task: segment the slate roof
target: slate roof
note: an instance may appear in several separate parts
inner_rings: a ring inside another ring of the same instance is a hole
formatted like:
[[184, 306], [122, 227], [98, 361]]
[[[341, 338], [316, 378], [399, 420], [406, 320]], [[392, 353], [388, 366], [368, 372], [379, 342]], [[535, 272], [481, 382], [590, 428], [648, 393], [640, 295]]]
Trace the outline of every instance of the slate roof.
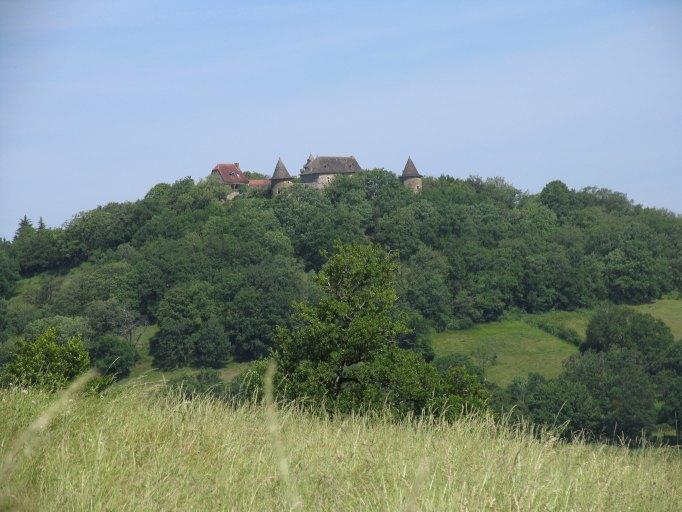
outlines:
[[410, 156], [406, 163], [401, 177], [405, 179], [406, 178], [418, 178], [423, 177], [419, 173]]
[[218, 163], [212, 170], [213, 173], [217, 173], [225, 184], [248, 184], [249, 180], [248, 179], [239, 168], [239, 163]]
[[311, 155], [301, 171], [301, 175], [330, 174], [350, 174], [362, 171], [354, 156], [343, 157], [341, 156], [313, 156]]
[[272, 176], [271, 180], [274, 181], [290, 180], [291, 177], [289, 173], [281, 159], [279, 158]]

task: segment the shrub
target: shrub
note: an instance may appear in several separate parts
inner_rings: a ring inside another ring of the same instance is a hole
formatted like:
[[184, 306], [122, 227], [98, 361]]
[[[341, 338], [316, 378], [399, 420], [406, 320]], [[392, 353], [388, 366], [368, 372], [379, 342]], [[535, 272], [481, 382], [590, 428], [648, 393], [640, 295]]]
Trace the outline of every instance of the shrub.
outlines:
[[0, 381], [5, 385], [16, 385], [41, 388], [52, 391], [66, 386], [69, 381], [89, 368], [90, 359], [79, 337], [75, 337], [62, 344], [58, 343], [58, 333], [54, 328], [50, 328], [34, 340], [22, 340], [18, 342], [17, 350], [4, 369]]
[[0, 342], [0, 371], [13, 357], [17, 349], [17, 338], [10, 338]]
[[210, 396], [221, 399], [226, 399], [229, 395], [230, 385], [221, 379], [218, 371], [213, 369], [207, 369], [190, 374], [178, 377], [170, 381], [168, 385], [170, 389], [179, 393], [184, 399], [192, 399], [199, 396]]
[[450, 354], [448, 355], [439, 357], [434, 360], [432, 364], [436, 367], [437, 371], [442, 375], [446, 375], [451, 368], [464, 368], [467, 373], [477, 378], [480, 383], [484, 383], [484, 372], [482, 368], [475, 363], [471, 357], [465, 354]]
[[139, 357], [138, 353], [132, 345], [119, 337], [111, 335], [106, 335], [98, 338], [88, 344], [88, 352], [96, 368], [105, 376], [111, 376], [115, 378], [122, 378], [127, 376]]
[[57, 332], [57, 342], [63, 344], [74, 337], [78, 337], [82, 339], [89, 339], [92, 335], [92, 331], [86, 319], [82, 317], [73, 317], [58, 315], [39, 319], [30, 322], [22, 332], [23, 337], [30, 339], [35, 339], [44, 333], [47, 329], [52, 328]]
[[674, 341], [671, 330], [665, 323], [649, 314], [638, 312], [624, 306], [607, 306], [599, 310], [591, 319], [587, 327], [586, 339], [580, 346], [581, 352], [593, 351], [604, 352], [616, 348], [626, 350], [634, 350], [641, 354], [647, 371], [653, 374], [660, 370], [666, 363], [666, 356]]
[[544, 331], [545, 332], [576, 346], [580, 346], [583, 340], [582, 339], [578, 332], [571, 328], [556, 321], [545, 318], [530, 319], [528, 323]]

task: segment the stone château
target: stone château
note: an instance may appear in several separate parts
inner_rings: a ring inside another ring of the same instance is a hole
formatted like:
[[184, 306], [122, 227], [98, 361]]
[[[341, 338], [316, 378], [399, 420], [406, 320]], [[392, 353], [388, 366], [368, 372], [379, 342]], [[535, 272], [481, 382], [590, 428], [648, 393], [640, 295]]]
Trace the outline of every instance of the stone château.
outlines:
[[[363, 171], [354, 156], [310, 156], [300, 171], [300, 182], [303, 186], [320, 189], [326, 187], [337, 175], [352, 175]], [[246, 186], [270, 192], [274, 196], [278, 194], [284, 189], [294, 183], [294, 179], [289, 173], [280, 157], [277, 162], [271, 179], [249, 179], [239, 167], [239, 163], [219, 163], [212, 169], [212, 175], [218, 176], [222, 183], [228, 186], [236, 193], [240, 186]], [[404, 185], [415, 192], [419, 192], [422, 187], [422, 178], [411, 158], [409, 156], [400, 178]]]

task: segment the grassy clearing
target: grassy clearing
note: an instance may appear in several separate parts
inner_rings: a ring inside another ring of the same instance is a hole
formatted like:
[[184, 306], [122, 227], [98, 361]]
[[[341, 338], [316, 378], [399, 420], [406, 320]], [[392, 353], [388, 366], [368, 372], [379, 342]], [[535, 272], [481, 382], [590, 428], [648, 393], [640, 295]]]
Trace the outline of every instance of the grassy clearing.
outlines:
[[593, 310], [578, 310], [574, 311], [552, 311], [545, 313], [536, 315], [532, 315], [532, 317], [543, 318], [564, 326], [569, 327], [575, 331], [584, 339], [589, 321], [593, 313]]
[[[561, 373], [563, 361], [578, 350], [575, 347], [521, 320], [508, 320], [487, 324], [477, 325], [469, 329], [457, 331], [448, 331], [434, 335], [432, 339], [434, 350], [437, 356], [459, 353], [470, 355], [479, 353], [497, 354], [497, 362], [485, 369], [487, 378], [500, 385], [505, 385], [518, 376], [524, 376], [531, 372], [539, 373], [547, 377], [553, 377]], [[633, 307], [638, 311], [648, 313], [664, 321], [671, 329], [676, 338], [682, 339], [682, 300], [663, 299], [653, 303]], [[576, 311], [553, 311], [536, 316], [570, 327], [583, 337], [593, 310], [580, 310]]]
[[[676, 338], [682, 339], [682, 300], [674, 299], [662, 299], [653, 303], [634, 306], [630, 306], [636, 310], [643, 313], [647, 313], [665, 322], [671, 329]], [[593, 310], [578, 310], [576, 311], [554, 311], [538, 315], [538, 317], [550, 319], [564, 325], [572, 328], [584, 338], [587, 325], [593, 313]]]
[[486, 377], [493, 382], [503, 386], [511, 382], [513, 378], [533, 372], [539, 373], [547, 377], [555, 377], [560, 373], [563, 361], [577, 351], [576, 347], [557, 338], [521, 320], [510, 320], [506, 321], [478, 325], [466, 330], [445, 332], [434, 335], [432, 342], [437, 357], [455, 353], [460, 353], [472, 356], [477, 361], [477, 352], [497, 355], [496, 362], [486, 368]]
[[655, 317], [660, 319], [666, 323], [671, 329], [675, 337], [682, 340], [682, 300], [676, 299], [662, 299], [650, 304], [639, 305], [633, 307], [638, 311], [644, 313], [648, 313]]
[[[103, 397], [75, 397], [50, 425], [29, 438], [31, 450], [18, 455], [1, 489], [5, 507], [20, 510], [302, 510], [321, 511], [354, 510], [388, 511], [405, 510], [677, 510], [682, 498], [682, 457], [672, 448], [629, 449], [592, 445], [559, 443], [548, 432], [540, 439], [503, 427], [488, 417], [469, 418], [450, 425], [436, 421], [393, 423], [383, 418], [349, 417], [341, 419], [315, 417], [290, 408], [279, 409], [273, 418], [260, 407], [251, 405], [234, 409], [209, 399], [184, 402], [150, 393], [151, 385], [138, 383], [112, 390]], [[55, 398], [41, 393], [1, 390], [0, 395], [0, 461], [8, 454], [13, 441]]]

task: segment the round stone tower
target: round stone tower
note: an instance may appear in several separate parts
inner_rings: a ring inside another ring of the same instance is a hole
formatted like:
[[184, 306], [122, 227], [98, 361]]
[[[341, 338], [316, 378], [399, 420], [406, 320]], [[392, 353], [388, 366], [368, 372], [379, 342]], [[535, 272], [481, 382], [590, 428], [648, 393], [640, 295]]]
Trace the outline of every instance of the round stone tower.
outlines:
[[274, 197], [281, 192], [285, 188], [293, 184], [292, 178], [288, 172], [280, 157], [277, 163], [273, 174], [271, 180], [271, 192]]
[[422, 177], [419, 173], [416, 167], [409, 156], [405, 166], [403, 172], [401, 176], [401, 180], [406, 187], [410, 188], [413, 192], [418, 193], [422, 188]]

